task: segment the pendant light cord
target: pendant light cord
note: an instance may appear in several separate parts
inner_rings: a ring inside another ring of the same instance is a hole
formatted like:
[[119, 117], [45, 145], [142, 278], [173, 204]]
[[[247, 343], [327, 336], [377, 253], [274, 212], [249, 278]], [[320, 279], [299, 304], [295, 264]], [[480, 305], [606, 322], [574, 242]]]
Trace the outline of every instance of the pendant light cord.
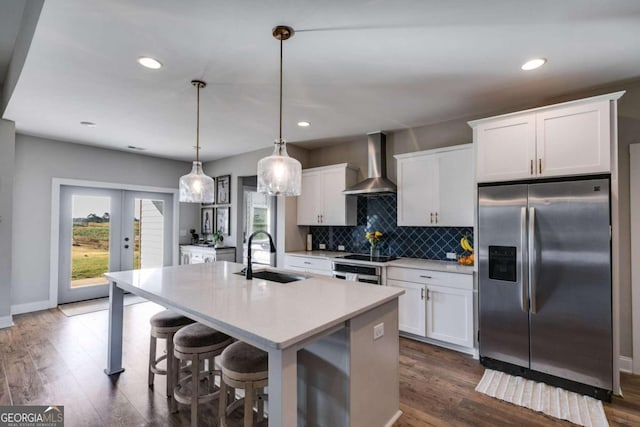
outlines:
[[196, 161], [199, 162], [199, 153], [200, 149], [199, 144], [199, 135], [200, 113], [200, 88], [201, 86], [199, 82], [196, 86], [197, 88], [197, 112], [196, 133]]
[[283, 41], [284, 40], [280, 39], [280, 95], [279, 93], [280, 98], [279, 111], [280, 115], [279, 120], [279, 143], [282, 144], [282, 125], [283, 103]]

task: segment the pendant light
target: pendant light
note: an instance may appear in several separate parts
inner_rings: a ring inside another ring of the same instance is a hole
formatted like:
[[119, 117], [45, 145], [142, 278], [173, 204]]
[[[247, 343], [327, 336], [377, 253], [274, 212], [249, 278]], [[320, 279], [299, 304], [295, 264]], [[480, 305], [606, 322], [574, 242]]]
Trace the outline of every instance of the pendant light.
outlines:
[[283, 75], [283, 41], [288, 39], [294, 34], [294, 30], [290, 27], [284, 26], [277, 26], [272, 31], [273, 37], [280, 41], [280, 75], [279, 112], [280, 116], [279, 121], [279, 136], [275, 143], [273, 154], [262, 159], [258, 163], [257, 170], [258, 192], [265, 193], [271, 195], [298, 196], [301, 192], [301, 163], [297, 160], [288, 156], [286, 148], [286, 143], [282, 138], [282, 107], [283, 103], [282, 99]]
[[190, 82], [197, 90], [197, 109], [196, 132], [196, 159], [193, 163], [192, 169], [190, 173], [181, 177], [179, 183], [179, 201], [191, 203], [214, 203], [215, 193], [215, 189], [214, 180], [210, 177], [204, 174], [201, 163], [199, 159], [199, 150], [200, 152], [199, 139], [200, 109], [200, 89], [206, 87], [206, 83], [199, 80], [194, 80]]

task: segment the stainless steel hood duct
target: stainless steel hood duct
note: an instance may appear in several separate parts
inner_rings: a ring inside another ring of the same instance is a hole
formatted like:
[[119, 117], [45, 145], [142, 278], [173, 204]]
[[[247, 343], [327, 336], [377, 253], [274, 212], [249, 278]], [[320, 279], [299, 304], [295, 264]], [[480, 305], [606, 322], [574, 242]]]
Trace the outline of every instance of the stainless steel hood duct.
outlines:
[[397, 192], [397, 188], [395, 184], [386, 178], [386, 136], [383, 132], [368, 133], [368, 178], [343, 191], [344, 195], [361, 195], [365, 196], [384, 195], [392, 194]]

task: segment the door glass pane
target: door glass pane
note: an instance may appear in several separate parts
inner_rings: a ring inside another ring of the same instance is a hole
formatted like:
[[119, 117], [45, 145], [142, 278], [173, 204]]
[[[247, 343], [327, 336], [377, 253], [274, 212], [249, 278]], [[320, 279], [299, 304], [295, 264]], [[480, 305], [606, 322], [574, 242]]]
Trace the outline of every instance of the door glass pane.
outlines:
[[71, 288], [108, 283], [102, 275], [109, 270], [110, 220], [110, 197], [72, 195], [72, 217], [73, 225], [72, 229], [71, 268]]
[[164, 202], [161, 200], [157, 200], [136, 198], [134, 204], [134, 237], [133, 241], [134, 247], [134, 269], [161, 267], [164, 265]]
[[[244, 213], [245, 235], [247, 239], [253, 233], [260, 230], [263, 230], [273, 235], [271, 228], [272, 200], [267, 194], [253, 191], [244, 191], [244, 205], [245, 209]], [[270, 248], [268, 238], [263, 234], [258, 234], [252, 241], [252, 263], [270, 264], [271, 260]]]

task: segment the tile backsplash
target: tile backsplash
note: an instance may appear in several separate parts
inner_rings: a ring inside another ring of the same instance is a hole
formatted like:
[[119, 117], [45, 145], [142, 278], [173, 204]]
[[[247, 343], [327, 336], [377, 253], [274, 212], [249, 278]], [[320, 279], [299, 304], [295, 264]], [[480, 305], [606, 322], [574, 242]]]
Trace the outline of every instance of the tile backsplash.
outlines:
[[399, 257], [422, 258], [445, 260], [447, 252], [463, 253], [459, 242], [464, 235], [473, 235], [473, 227], [397, 227], [397, 195], [381, 196], [358, 197], [357, 226], [310, 226], [309, 231], [313, 237], [313, 249], [318, 249], [320, 243], [324, 243], [327, 250], [337, 250], [338, 245], [344, 245], [346, 251], [357, 253], [368, 253], [370, 245], [363, 235], [368, 231], [380, 231], [385, 235], [379, 246], [381, 255], [394, 255]]

